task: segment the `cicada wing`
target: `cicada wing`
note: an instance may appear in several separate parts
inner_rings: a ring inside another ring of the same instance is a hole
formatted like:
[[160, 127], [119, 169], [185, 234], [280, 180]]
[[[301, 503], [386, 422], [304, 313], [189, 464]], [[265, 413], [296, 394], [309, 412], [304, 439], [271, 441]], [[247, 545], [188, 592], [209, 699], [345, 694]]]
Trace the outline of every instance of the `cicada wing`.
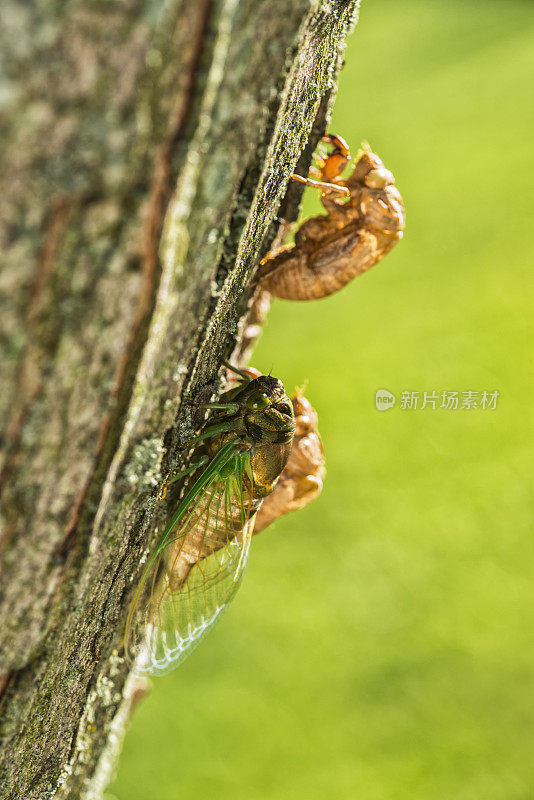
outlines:
[[202, 640], [224, 612], [237, 591], [247, 567], [253, 522], [251, 493], [243, 476], [243, 455], [239, 454], [225, 476], [206, 484], [200, 497], [190, 504], [166, 545], [150, 562], [143, 578], [143, 587], [131, 612], [127, 648], [135, 670], [138, 674], [162, 674], [178, 666]]

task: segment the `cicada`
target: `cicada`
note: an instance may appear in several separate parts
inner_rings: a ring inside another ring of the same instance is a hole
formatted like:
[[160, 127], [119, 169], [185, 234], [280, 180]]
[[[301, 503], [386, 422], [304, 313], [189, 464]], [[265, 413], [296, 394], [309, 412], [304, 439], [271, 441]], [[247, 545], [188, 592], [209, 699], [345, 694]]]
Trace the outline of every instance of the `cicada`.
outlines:
[[202, 640], [225, 610], [237, 591], [247, 566], [255, 517], [263, 499], [271, 493], [289, 458], [295, 429], [293, 408], [281, 381], [274, 377], [263, 375], [253, 377], [245, 371], [234, 370], [241, 378], [239, 384], [221, 395], [217, 402], [204, 405], [210, 413], [199, 434], [192, 441], [196, 462], [190, 470], [189, 483], [177, 508], [156, 543], [135, 592], [128, 614], [125, 633], [125, 651], [139, 674], [162, 674], [172, 669], [185, 659]]
[[292, 178], [320, 190], [322, 203], [327, 213], [306, 220], [296, 231], [294, 243], [268, 253], [261, 264], [253, 282], [275, 297], [292, 300], [307, 300], [325, 297], [341, 289], [355, 277], [366, 271], [383, 258], [402, 237], [405, 219], [402, 197], [394, 185], [394, 176], [365, 143], [357, 157], [352, 173], [345, 179], [342, 174], [351, 158], [347, 144], [340, 136], [326, 135], [323, 140], [334, 148], [331, 153], [318, 161], [318, 167], [311, 172], [319, 180], [293, 175]]

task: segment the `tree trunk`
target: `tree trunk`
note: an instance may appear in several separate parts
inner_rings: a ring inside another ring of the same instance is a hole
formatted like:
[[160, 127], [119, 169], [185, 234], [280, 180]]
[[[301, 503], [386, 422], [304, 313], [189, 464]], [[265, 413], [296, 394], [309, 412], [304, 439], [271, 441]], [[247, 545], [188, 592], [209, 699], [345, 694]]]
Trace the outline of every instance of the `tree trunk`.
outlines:
[[120, 652], [120, 640], [129, 599], [158, 518], [157, 493], [178, 462], [178, 446], [203, 419], [184, 400], [207, 401], [219, 388], [220, 362], [238, 346], [251, 297], [247, 282], [276, 234], [275, 214], [290, 218], [296, 215], [301, 186], [292, 184], [279, 211], [292, 171], [306, 174], [314, 147], [324, 129], [344, 42], [357, 14], [357, 0], [126, 0], [120, 3], [75, 0], [43, 6], [12, 1], [3, 5], [4, 56], [2, 146], [5, 163], [0, 177], [1, 237], [5, 261], [2, 273], [2, 392], [0, 412], [5, 447], [1, 472], [3, 528], [0, 615], [1, 798], [100, 798], [136, 689]]

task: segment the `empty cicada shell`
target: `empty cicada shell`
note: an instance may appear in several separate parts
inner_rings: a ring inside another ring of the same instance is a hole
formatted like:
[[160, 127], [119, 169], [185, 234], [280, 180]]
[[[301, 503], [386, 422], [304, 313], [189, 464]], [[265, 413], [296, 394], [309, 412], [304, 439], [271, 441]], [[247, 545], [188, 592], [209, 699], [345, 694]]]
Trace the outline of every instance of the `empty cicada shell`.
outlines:
[[313, 173], [319, 180], [291, 176], [295, 179], [321, 190], [321, 201], [327, 213], [308, 219], [297, 230], [294, 243], [270, 253], [264, 258], [254, 281], [275, 297], [293, 300], [305, 300], [322, 298], [337, 291], [381, 260], [402, 237], [405, 219], [402, 197], [394, 185], [394, 176], [366, 144], [362, 146], [351, 174], [346, 180], [340, 176], [350, 159], [348, 146], [341, 137], [328, 136], [324, 139], [334, 148], [332, 153], [322, 161]]

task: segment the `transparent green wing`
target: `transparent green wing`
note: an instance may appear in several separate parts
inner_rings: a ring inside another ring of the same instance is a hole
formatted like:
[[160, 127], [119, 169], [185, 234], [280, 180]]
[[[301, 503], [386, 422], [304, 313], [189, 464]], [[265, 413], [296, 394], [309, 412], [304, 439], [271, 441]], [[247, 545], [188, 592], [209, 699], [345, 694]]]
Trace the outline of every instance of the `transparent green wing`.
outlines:
[[252, 524], [252, 487], [249, 455], [238, 451], [235, 445], [226, 445], [209, 465], [187, 494], [170, 521], [150, 558], [137, 589], [129, 612], [125, 638], [126, 652], [136, 671], [141, 674], [162, 674], [176, 667], [202, 640], [225, 610], [238, 589], [248, 562]]

